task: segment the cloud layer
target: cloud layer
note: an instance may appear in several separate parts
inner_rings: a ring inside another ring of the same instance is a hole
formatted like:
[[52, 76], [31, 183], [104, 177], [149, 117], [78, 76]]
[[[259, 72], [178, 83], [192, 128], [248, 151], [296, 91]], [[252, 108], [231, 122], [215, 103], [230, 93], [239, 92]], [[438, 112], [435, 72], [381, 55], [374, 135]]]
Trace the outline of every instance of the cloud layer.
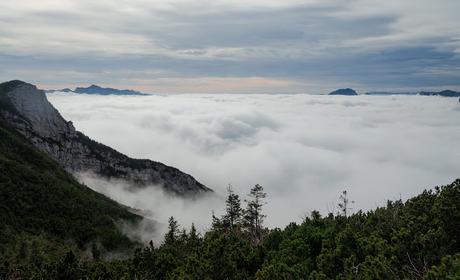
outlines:
[[[107, 0], [94, 2], [89, 0], [24, 0], [20, 1], [4, 0], [0, 4], [0, 77], [4, 80], [20, 78], [48, 87], [58, 87], [92, 83], [141, 89], [152, 92], [320, 92], [335, 89], [339, 85], [367, 89], [459, 87], [460, 20], [456, 12], [460, 9], [460, 2], [456, 0], [389, 0], [385, 1], [369, 0], [268, 0], [247, 1], [225, 0], [214, 1], [168, 0], [153, 1], [137, 0]], [[239, 87], [232, 87], [236, 78]]]
[[346, 189], [355, 203], [352, 208], [365, 210], [384, 204], [387, 199], [408, 198], [436, 185], [445, 184], [460, 176], [460, 105], [456, 99], [436, 97], [404, 96], [377, 97], [361, 96], [353, 97], [297, 95], [181, 95], [136, 97], [128, 96], [96, 96], [64, 94], [50, 94], [49, 99], [67, 119], [72, 120], [77, 128], [96, 140], [111, 146], [132, 157], [153, 159], [180, 168], [217, 192], [218, 198], [191, 203], [164, 199], [158, 194], [124, 194], [119, 188], [88, 182], [118, 200], [131, 206], [151, 210], [157, 220], [164, 223], [169, 215], [175, 215], [187, 227], [194, 220], [202, 229], [208, 225], [212, 209], [219, 213], [224, 207], [225, 188], [230, 183], [243, 197], [256, 182], [263, 185], [268, 193], [267, 226], [282, 226], [292, 221], [297, 221], [312, 210], [319, 209], [322, 213], [333, 212], [341, 191]]

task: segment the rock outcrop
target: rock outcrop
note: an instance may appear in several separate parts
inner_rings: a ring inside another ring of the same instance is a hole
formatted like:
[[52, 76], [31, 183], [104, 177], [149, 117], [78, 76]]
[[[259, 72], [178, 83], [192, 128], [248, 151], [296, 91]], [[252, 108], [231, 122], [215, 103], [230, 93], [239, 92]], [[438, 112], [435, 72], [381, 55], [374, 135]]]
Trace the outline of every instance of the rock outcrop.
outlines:
[[152, 185], [161, 186], [167, 191], [182, 195], [192, 195], [212, 191], [189, 175], [184, 173], [177, 169], [160, 163], [149, 160], [133, 159], [109, 147], [92, 140], [74, 128], [72, 122], [66, 121], [47, 99], [44, 91], [38, 89], [33, 85], [18, 81], [11, 81], [0, 85], [0, 118], [27, 138], [31, 143], [54, 159], [69, 172], [90, 172], [108, 178], [115, 178], [125, 180], [132, 183], [133, 187], [140, 187]]

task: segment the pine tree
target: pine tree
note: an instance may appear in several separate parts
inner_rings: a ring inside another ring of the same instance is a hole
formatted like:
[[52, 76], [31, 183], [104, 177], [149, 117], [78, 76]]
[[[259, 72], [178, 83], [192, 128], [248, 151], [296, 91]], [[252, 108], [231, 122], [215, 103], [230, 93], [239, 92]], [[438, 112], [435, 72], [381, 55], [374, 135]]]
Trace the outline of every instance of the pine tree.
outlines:
[[187, 232], [185, 228], [183, 228], [180, 232], [178, 240], [183, 244], [185, 244], [188, 240], [188, 236]]
[[178, 223], [173, 216], [171, 216], [168, 221], [168, 231], [165, 236], [165, 244], [173, 244], [177, 240], [178, 234], [178, 230], [179, 226]]
[[199, 234], [198, 234], [194, 223], [192, 223], [191, 228], [189, 234], [189, 240], [193, 242], [194, 242], [198, 241], [199, 237]]
[[223, 226], [223, 224], [221, 220], [222, 219], [219, 219], [215, 214], [213, 210], [212, 213], [212, 229], [218, 231], [222, 230]]
[[243, 211], [241, 207], [241, 203], [240, 200], [239, 195], [235, 194], [230, 184], [227, 189], [228, 193], [227, 199], [226, 202], [226, 214], [222, 217], [222, 221], [224, 225], [224, 226], [231, 230], [233, 230], [241, 224], [242, 213]]
[[200, 235], [197, 231], [195, 226], [194, 223], [192, 223], [191, 228], [189, 232], [188, 238], [188, 242], [187, 244], [190, 250], [191, 249], [192, 251], [196, 250], [200, 243]]
[[250, 235], [253, 243], [256, 244], [261, 240], [262, 236], [262, 226], [263, 220], [266, 216], [262, 212], [262, 207], [267, 203], [263, 201], [266, 197], [266, 194], [263, 190], [263, 186], [256, 184], [250, 191], [248, 196], [250, 200], [244, 200], [247, 204], [243, 217], [246, 230]]
[[348, 210], [352, 210], [353, 209], [349, 207], [349, 204], [353, 204], [355, 202], [349, 200], [348, 195], [346, 190], [344, 190], [340, 196], [339, 199], [338, 208], [339, 206], [339, 211], [338, 215], [343, 215], [341, 216], [347, 217], [348, 213]]

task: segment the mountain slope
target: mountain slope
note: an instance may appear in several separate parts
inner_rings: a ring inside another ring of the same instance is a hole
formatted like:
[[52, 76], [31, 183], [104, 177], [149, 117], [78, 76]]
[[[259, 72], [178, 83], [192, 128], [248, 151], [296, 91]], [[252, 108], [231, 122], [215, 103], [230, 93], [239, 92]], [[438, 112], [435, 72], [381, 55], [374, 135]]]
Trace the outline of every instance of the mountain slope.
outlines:
[[99, 242], [108, 250], [126, 247], [133, 244], [117, 227], [118, 222], [136, 223], [141, 220], [141, 217], [130, 212], [128, 208], [80, 184], [53, 160], [30, 144], [24, 137], [15, 131], [7, 124], [0, 120], [0, 221], [0, 256], [3, 252], [5, 247], [19, 234], [24, 234], [35, 236], [44, 234], [49, 238], [62, 241], [69, 240], [76, 243], [78, 247], [82, 248], [90, 242]]
[[44, 91], [39, 90], [34, 86], [18, 80], [0, 84], [0, 117], [22, 134], [36, 147], [50, 156], [69, 172], [91, 172], [109, 178], [122, 179], [132, 183], [133, 187], [139, 187], [152, 185], [159, 186], [170, 192], [182, 195], [194, 195], [206, 192], [212, 191], [189, 175], [184, 173], [177, 169], [158, 162], [147, 160], [132, 159], [111, 148], [92, 140], [80, 132], [76, 131], [72, 123], [65, 120], [53, 106], [47, 100]]

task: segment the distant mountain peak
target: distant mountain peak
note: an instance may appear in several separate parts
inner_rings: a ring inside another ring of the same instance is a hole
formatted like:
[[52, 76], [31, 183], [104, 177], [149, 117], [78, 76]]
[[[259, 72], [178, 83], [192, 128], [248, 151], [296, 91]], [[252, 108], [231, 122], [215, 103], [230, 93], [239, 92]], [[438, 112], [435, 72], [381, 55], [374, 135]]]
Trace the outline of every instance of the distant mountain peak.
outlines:
[[460, 92], [455, 91], [447, 89], [448, 90], [443, 90], [438, 92], [434, 91], [423, 91], [419, 92], [419, 95], [426, 96], [435, 96], [452, 97], [460, 97]]
[[142, 92], [129, 89], [121, 89], [123, 90], [108, 87], [104, 87], [94, 84], [93, 84], [87, 87], [77, 87], [73, 90], [66, 88], [67, 89], [57, 90], [48, 90], [45, 92], [71, 92], [81, 94], [85, 94], [106, 95], [150, 95]]
[[342, 88], [344, 89], [340, 89], [330, 92], [329, 95], [339, 95], [354, 96], [358, 95], [356, 91], [350, 88]]
[[123, 90], [107, 87], [102, 87], [98, 85], [92, 84], [91, 86], [87, 87], [78, 87], [72, 92], [79, 93], [91, 94], [110, 95], [145, 95], [147, 94], [138, 91], [127, 89], [123, 89]]

